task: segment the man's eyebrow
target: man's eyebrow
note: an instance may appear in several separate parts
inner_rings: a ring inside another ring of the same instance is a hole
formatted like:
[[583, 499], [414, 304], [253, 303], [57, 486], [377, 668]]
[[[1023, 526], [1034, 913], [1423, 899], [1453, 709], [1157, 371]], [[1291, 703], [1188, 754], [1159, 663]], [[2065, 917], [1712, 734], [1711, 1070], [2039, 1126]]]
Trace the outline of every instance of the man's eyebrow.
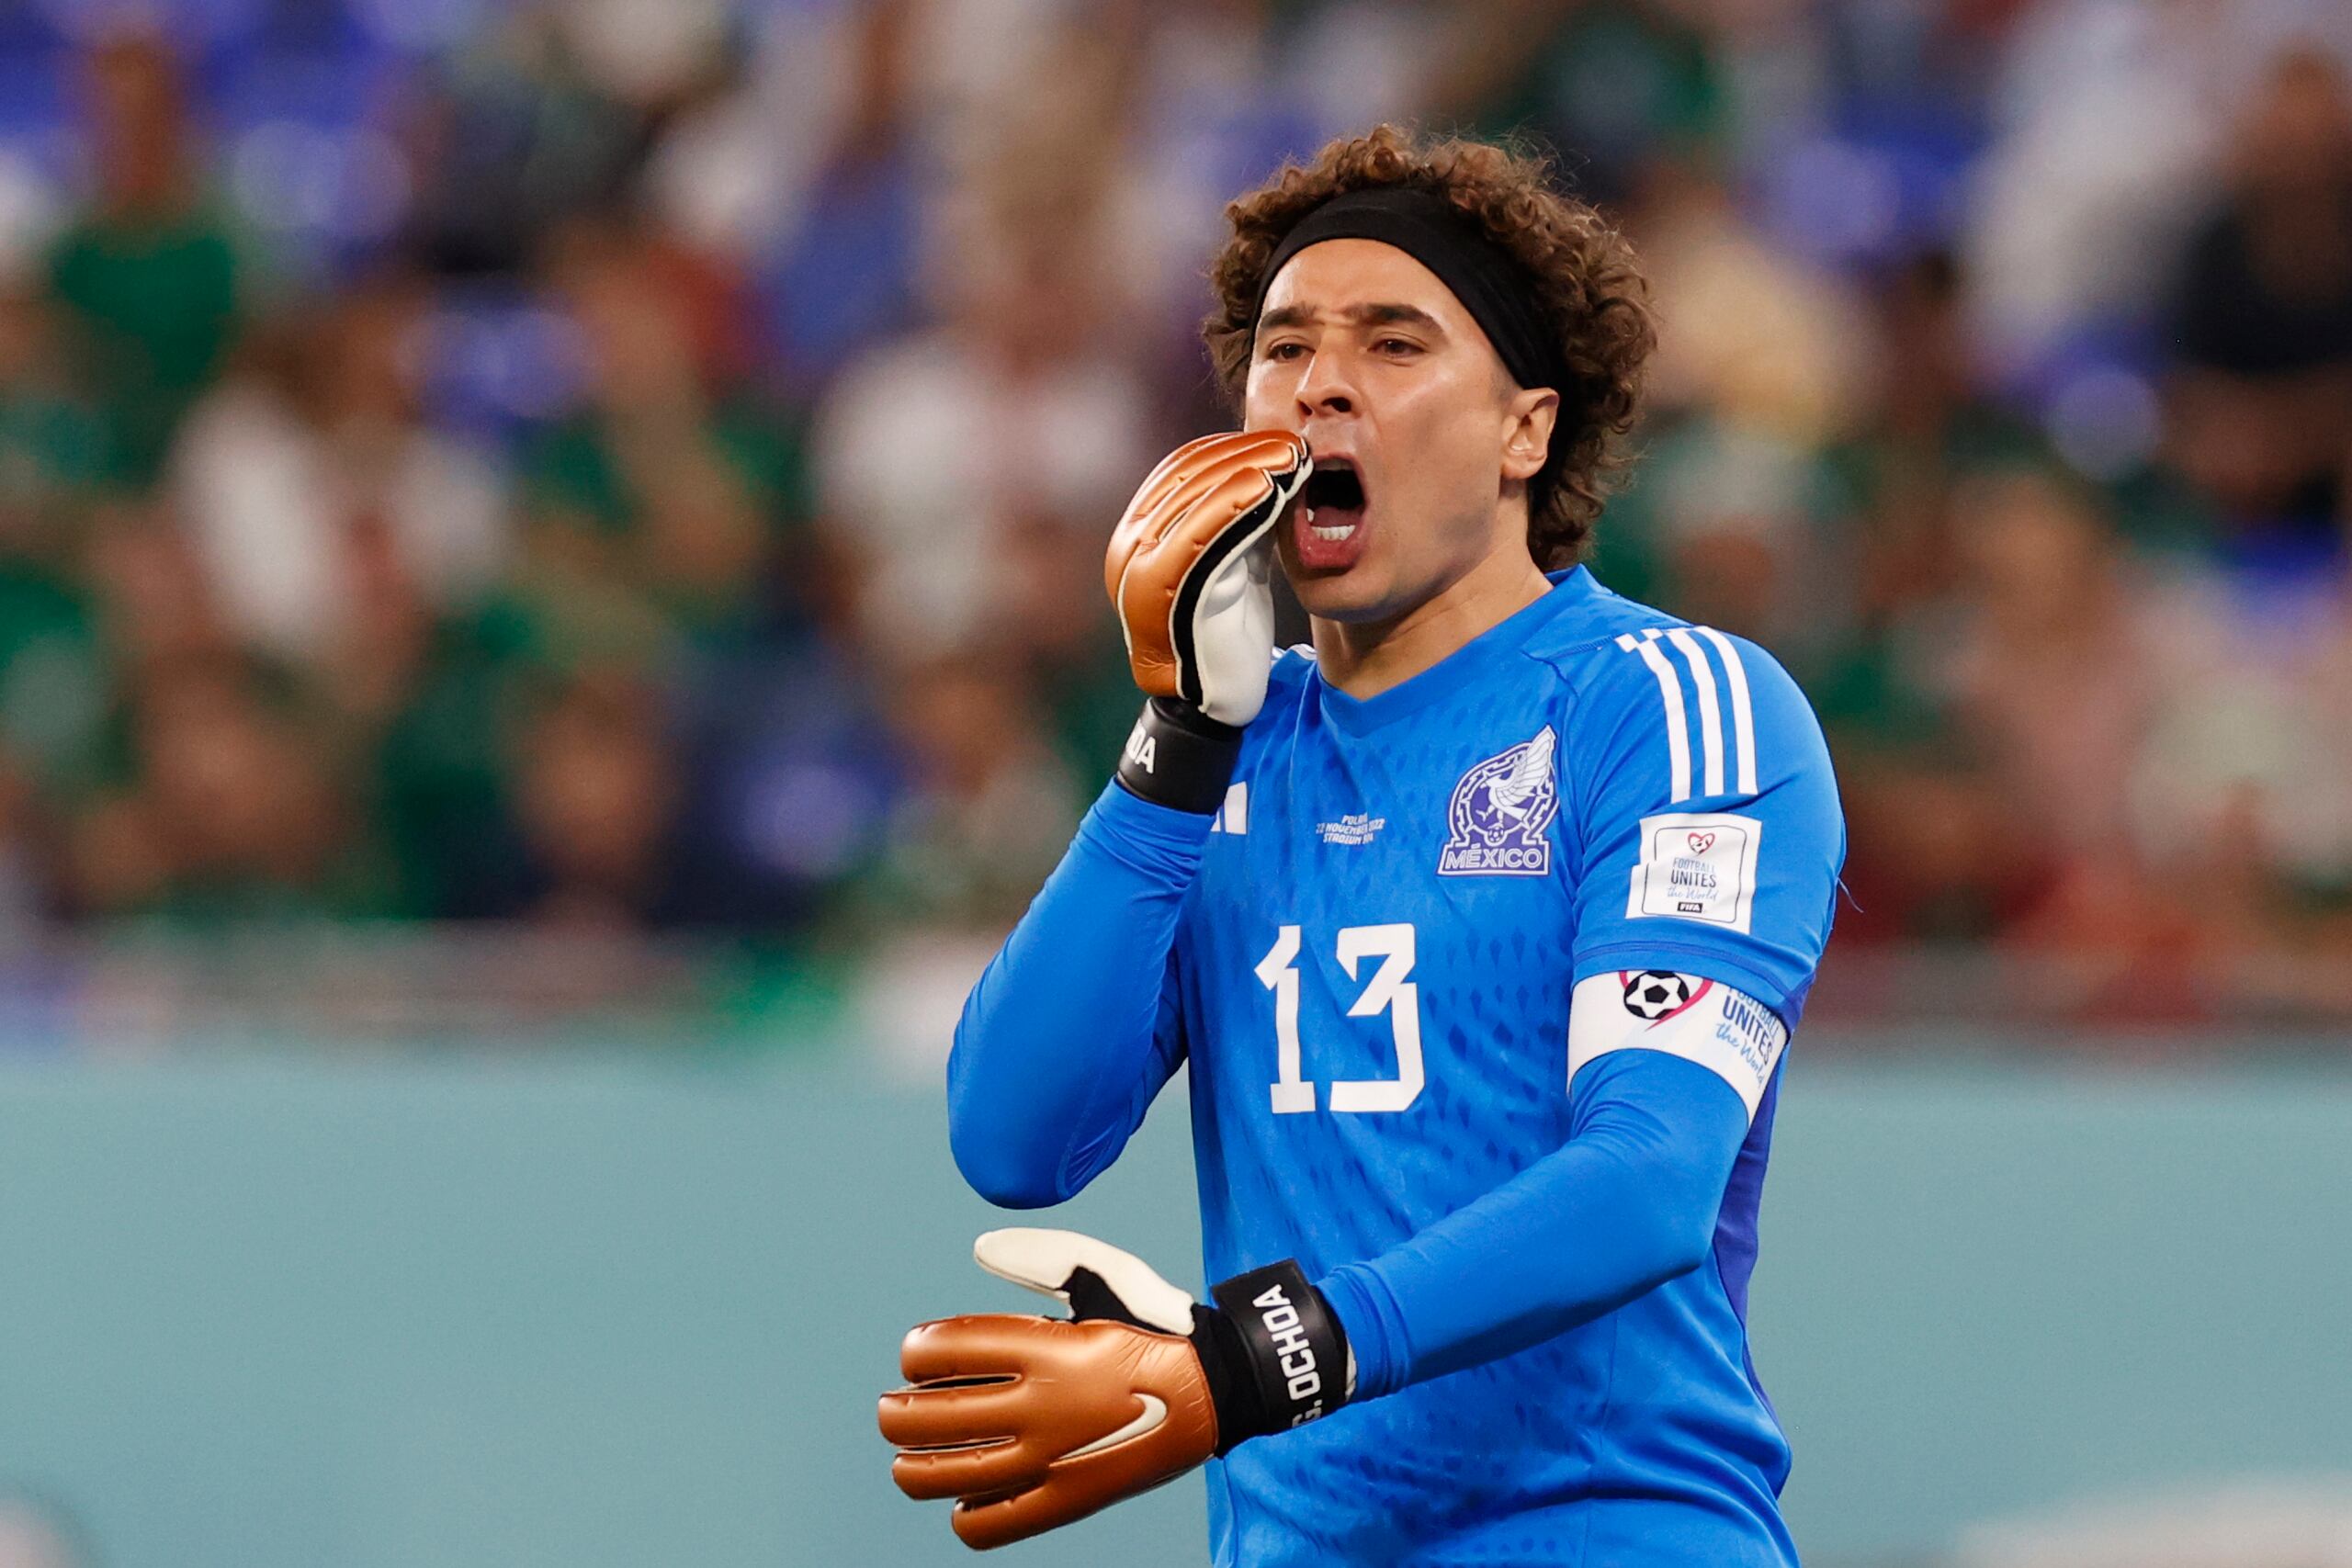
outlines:
[[[1337, 313], [1347, 321], [1359, 326], [1384, 325], [1411, 325], [1441, 336], [1443, 329], [1434, 317], [1419, 307], [1399, 302], [1371, 302], [1350, 307]], [[1320, 312], [1306, 305], [1287, 305], [1265, 311], [1257, 323], [1259, 332], [1308, 324]]]
[[1352, 308], [1347, 314], [1358, 325], [1406, 325], [1418, 327], [1435, 334], [1442, 335], [1442, 327], [1432, 315], [1418, 307], [1402, 303], [1369, 303]]

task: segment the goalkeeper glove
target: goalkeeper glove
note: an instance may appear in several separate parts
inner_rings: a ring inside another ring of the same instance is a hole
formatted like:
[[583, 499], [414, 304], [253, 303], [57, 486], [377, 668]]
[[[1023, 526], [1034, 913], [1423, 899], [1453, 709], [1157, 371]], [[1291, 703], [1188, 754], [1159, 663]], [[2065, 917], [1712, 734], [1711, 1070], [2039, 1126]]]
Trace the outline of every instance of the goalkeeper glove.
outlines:
[[910, 1385], [881, 1397], [880, 1430], [899, 1450], [891, 1469], [899, 1489], [916, 1499], [956, 1498], [951, 1526], [969, 1547], [986, 1550], [1049, 1530], [1173, 1479], [1246, 1439], [1297, 1426], [1340, 1407], [1353, 1382], [1344, 1333], [1319, 1294], [1290, 1260], [1236, 1276], [1213, 1289], [1216, 1306], [1199, 1304], [1133, 1256], [1101, 1241], [1066, 1231], [1018, 1228], [988, 1232], [975, 1243], [975, 1258], [989, 1271], [1069, 1304], [1071, 1319], [1005, 1314], [965, 1315], [920, 1325], [904, 1337], [900, 1368]]
[[1259, 714], [1268, 686], [1272, 646], [1272, 531], [1306, 480], [1311, 466], [1304, 438], [1285, 431], [1215, 434], [1181, 446], [1148, 476], [1119, 521], [1106, 556], [1105, 583], [1121, 622], [1136, 684], [1151, 698], [1123, 754], [1118, 775], [1131, 793], [1186, 811], [1211, 812], [1220, 801], [1239, 749], [1239, 729]]

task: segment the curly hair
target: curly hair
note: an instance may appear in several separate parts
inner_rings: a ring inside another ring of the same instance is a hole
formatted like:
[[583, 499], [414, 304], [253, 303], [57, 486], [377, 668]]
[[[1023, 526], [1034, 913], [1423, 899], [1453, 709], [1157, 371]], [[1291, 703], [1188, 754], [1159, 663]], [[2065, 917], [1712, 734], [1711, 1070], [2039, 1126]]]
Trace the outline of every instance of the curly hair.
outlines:
[[1256, 312], [1269, 262], [1293, 226], [1331, 197], [1363, 188], [1408, 185], [1434, 191], [1525, 269], [1568, 371], [1545, 464], [1529, 485], [1528, 544], [1535, 561], [1548, 567], [1570, 564], [1579, 556], [1607, 496], [1627, 461], [1626, 440], [1637, 412], [1646, 363], [1657, 341], [1647, 287], [1629, 242], [1597, 211], [1555, 187], [1548, 160], [1498, 145], [1454, 138], [1426, 140], [1386, 123], [1362, 136], [1332, 141], [1307, 165], [1287, 164], [1265, 185], [1225, 209], [1231, 233], [1211, 267], [1216, 304], [1201, 329], [1221, 385], [1238, 405], [1247, 376]]

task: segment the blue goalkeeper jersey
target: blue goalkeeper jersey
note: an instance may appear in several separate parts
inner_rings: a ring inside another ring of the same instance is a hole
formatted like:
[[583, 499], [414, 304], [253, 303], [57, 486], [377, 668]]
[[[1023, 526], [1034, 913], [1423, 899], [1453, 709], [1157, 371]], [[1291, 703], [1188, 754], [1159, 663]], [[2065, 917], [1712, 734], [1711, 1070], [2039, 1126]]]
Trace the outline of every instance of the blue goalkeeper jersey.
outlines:
[[[1363, 701], [1328, 686], [1306, 649], [1283, 653], [1182, 905], [1159, 1009], [1158, 1056], [1188, 1062], [1208, 1277], [1218, 1280], [1286, 1257], [1326, 1277], [1398, 1247], [1566, 1144], [1593, 1065], [1571, 1080], [1567, 1043], [1571, 990], [1593, 976], [1683, 975], [1744, 993], [1792, 1030], [1828, 931], [1844, 831], [1819, 726], [1789, 676], [1755, 645], [1623, 600], [1579, 569], [1555, 575], [1553, 591], [1413, 680]], [[1244, 1444], [1209, 1472], [1215, 1561], [1248, 1568], [1313, 1564], [1784, 1564], [1795, 1560], [1776, 1505], [1790, 1453], [1747, 1353], [1746, 1303], [1779, 1078], [1775, 1053], [1747, 1052], [1747, 1129], [1714, 1215], [1712, 1261], [1532, 1348], [1410, 1381], [1279, 1438]], [[1344, 1320], [1359, 1296], [1333, 1292]]]

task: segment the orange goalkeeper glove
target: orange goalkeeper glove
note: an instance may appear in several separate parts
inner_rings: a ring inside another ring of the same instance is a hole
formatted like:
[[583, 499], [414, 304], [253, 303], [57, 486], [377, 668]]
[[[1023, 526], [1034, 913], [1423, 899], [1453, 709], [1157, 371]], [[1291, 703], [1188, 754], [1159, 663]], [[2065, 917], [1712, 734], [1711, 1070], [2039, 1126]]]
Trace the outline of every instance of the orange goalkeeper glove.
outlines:
[[1120, 618], [1136, 683], [1151, 698], [1120, 761], [1119, 778], [1133, 794], [1178, 809], [1211, 812], [1221, 798], [1239, 748], [1239, 731], [1261, 711], [1268, 687], [1272, 650], [1272, 531], [1306, 481], [1311, 468], [1306, 440], [1288, 431], [1253, 431], [1209, 435], [1181, 446], [1148, 476], [1119, 521], [1106, 556], [1104, 582]]
[[1003, 1229], [980, 1236], [974, 1256], [985, 1269], [1070, 1304], [1070, 1320], [1007, 1314], [966, 1315], [920, 1325], [904, 1338], [900, 1366], [910, 1385], [882, 1396], [881, 1432], [899, 1448], [892, 1477], [911, 1498], [958, 1498], [950, 1520], [956, 1535], [974, 1549], [989, 1549], [1051, 1529], [1173, 1479], [1243, 1440], [1311, 1421], [1344, 1404], [1351, 1379], [1344, 1333], [1320, 1295], [1289, 1260], [1248, 1272], [1214, 1288], [1215, 1306], [1201, 1305], [1127, 1252], [1064, 1230]]

